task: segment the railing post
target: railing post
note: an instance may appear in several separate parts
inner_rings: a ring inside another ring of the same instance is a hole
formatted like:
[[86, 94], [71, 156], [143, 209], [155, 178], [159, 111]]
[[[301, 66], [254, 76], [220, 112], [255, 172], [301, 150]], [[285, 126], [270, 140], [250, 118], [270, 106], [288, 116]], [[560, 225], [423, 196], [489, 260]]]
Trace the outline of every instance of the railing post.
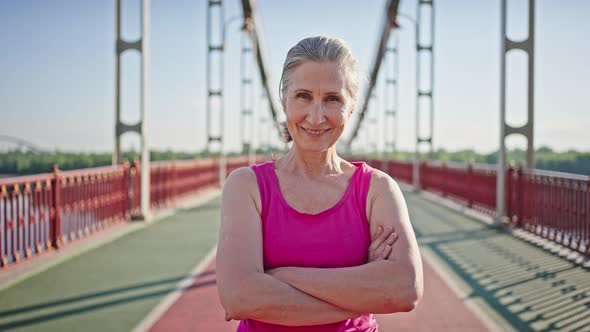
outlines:
[[[148, 188], [148, 192], [150, 193], [150, 199], [148, 202], [150, 209], [155, 209], [161, 200], [161, 167], [159, 163], [158, 163], [151, 166], [148, 170], [150, 174], [150, 180]], [[142, 180], [144, 174], [142, 172]], [[144, 215], [143, 210], [141, 215]], [[142, 195], [143, 198], [143, 192]]]
[[165, 206], [169, 207], [173, 205], [172, 199], [173, 171], [173, 166], [171, 162], [167, 162], [165, 176], [163, 177], [165, 191], [165, 202], [166, 202]]
[[514, 178], [514, 165], [511, 161], [507, 170], [505, 190], [505, 198], [506, 214], [510, 222], [513, 223], [515, 214], [513, 210], [513, 203], [514, 191], [513, 193], [514, 188], [513, 184]]
[[388, 160], [387, 165], [387, 174], [391, 176], [392, 178], [394, 177], [392, 173], [393, 173], [392, 168], [394, 168], [393, 164], [394, 166], [393, 160], [389, 159], [391, 160]]
[[32, 231], [30, 221], [31, 223], [31, 218], [30, 214], [28, 219], [25, 217], [27, 213], [28, 208], [25, 204], [26, 198], [29, 197], [29, 200], [32, 199], [31, 191], [30, 182], [24, 183], [24, 185], [20, 202], [17, 206], [18, 220], [19, 225], [22, 225], [23, 229], [23, 246], [25, 258], [29, 258], [32, 254], [32, 248], [34, 244], [31, 239], [30, 235]]
[[219, 187], [222, 188], [226, 178], [227, 174], [227, 159], [226, 157], [222, 152], [219, 157]]
[[524, 190], [523, 171], [523, 166], [519, 163], [517, 170], [517, 175], [516, 182], [517, 180], [516, 192], [513, 194], [516, 194], [516, 198], [517, 211], [516, 215], [517, 221], [517, 226], [522, 227], [525, 215], [524, 206], [524, 194], [525, 194]]
[[133, 181], [131, 185], [133, 189], [132, 188], [133, 194], [133, 201], [132, 201], [134, 213], [132, 214], [132, 218], [136, 219], [140, 219], [141, 209], [140, 210], [141, 194], [141, 190], [138, 184], [141, 180], [141, 169], [139, 160], [135, 157], [132, 164], [133, 172], [134, 172]]
[[52, 247], [59, 249], [62, 247], [63, 243], [61, 237], [61, 176], [59, 168], [56, 163], [53, 167], [53, 187], [52, 185], [53, 193], [52, 210], [50, 227], [51, 241]]
[[586, 195], [585, 199], [583, 198], [586, 202], [585, 207], [585, 217], [583, 221], [583, 222], [586, 226], [585, 235], [586, 255], [590, 257], [590, 178], [586, 183]]
[[20, 191], [19, 184], [13, 184], [13, 190], [9, 197], [10, 201], [10, 219], [7, 218], [7, 223], [12, 225], [11, 253], [15, 263], [20, 261], [20, 252], [19, 243], [20, 225], [18, 211], [19, 207], [18, 204]]
[[425, 178], [424, 169], [425, 161], [422, 161], [418, 160], [417, 163], [417, 167], [414, 168], [415, 170], [413, 174], [416, 187], [414, 189], [418, 191], [422, 190], [426, 190], [428, 189], [424, 182], [424, 176]]
[[[7, 266], [8, 262], [8, 249], [5, 246], [7, 242], [5, 230], [0, 226], [0, 267]], [[7, 215], [6, 209], [6, 205], [8, 201], [8, 191], [5, 184], [0, 187], [0, 203], [1, 205], [3, 200], [5, 204], [4, 207], [4, 211], [0, 211], [5, 214], [4, 215], [5, 218]], [[6, 252], [2, 249], [6, 248]], [[9, 220], [5, 220], [6, 223]], [[0, 214], [0, 219], [2, 216]]]
[[131, 217], [131, 206], [130, 202], [131, 198], [131, 186], [132, 182], [130, 178], [131, 177], [130, 172], [130, 167], [129, 163], [126, 159], [123, 164], [123, 178], [122, 182], [123, 200], [122, 212], [124, 218], [127, 220]]
[[474, 191], [473, 182], [473, 177], [474, 179], [473, 172], [473, 160], [470, 160], [467, 167], [467, 189], [466, 191], [468, 200], [467, 204], [469, 208], [472, 208], [473, 204], [473, 189]]
[[442, 174], [442, 195], [443, 197], [447, 197], [448, 193], [448, 183], [447, 178], [448, 180], [448, 175], [447, 162], [445, 161], [443, 161], [441, 166]]
[[171, 197], [172, 205], [175, 206], [176, 205], [178, 196], [178, 178], [176, 161], [174, 158], [172, 161], [172, 177], [171, 175], [172, 188], [171, 192], [172, 198]]

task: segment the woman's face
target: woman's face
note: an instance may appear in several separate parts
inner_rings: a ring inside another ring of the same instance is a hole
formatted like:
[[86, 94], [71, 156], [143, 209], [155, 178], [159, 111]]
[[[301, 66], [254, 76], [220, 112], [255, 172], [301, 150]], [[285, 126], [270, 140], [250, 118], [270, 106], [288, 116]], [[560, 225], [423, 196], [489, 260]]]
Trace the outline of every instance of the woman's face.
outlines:
[[346, 122], [350, 116], [353, 105], [353, 101], [346, 88], [346, 76], [344, 71], [337, 62], [320, 62], [306, 61], [294, 69], [289, 76], [289, 83], [283, 98], [283, 107], [286, 117], [287, 126], [294, 143], [301, 149], [309, 151], [324, 151], [335, 145], [344, 130]]

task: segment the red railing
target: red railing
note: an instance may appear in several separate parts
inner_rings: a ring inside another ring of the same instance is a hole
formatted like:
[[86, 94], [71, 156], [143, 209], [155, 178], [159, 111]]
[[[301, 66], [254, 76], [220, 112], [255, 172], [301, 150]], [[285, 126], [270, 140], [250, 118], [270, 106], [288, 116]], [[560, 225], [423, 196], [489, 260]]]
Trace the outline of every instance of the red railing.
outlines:
[[128, 177], [128, 165], [113, 167], [104, 167], [62, 172], [56, 168], [53, 173], [4, 179], [0, 180], [0, 263], [2, 267], [54, 247], [58, 248], [66, 243], [89, 234], [111, 223], [127, 219], [129, 215], [129, 202], [127, 193]]
[[347, 160], [358, 161], [364, 161], [370, 166], [381, 170], [388, 174], [397, 180], [410, 184], [414, 183], [413, 182], [413, 166], [412, 162], [404, 161], [388, 160], [384, 160], [365, 158], [357, 156], [348, 155], [343, 158]]
[[[130, 165], [94, 168], [62, 172], [56, 168], [53, 173], [2, 179], [0, 181], [0, 268], [53, 248], [58, 248], [70, 242], [88, 235], [113, 223], [130, 220], [131, 216], [140, 214], [141, 198], [141, 173], [139, 163]], [[177, 199], [205, 188], [219, 185], [219, 160], [203, 160], [152, 162], [150, 170], [150, 204], [153, 210], [174, 205]], [[227, 158], [227, 174], [236, 169], [248, 165], [248, 159], [241, 157]], [[261, 162], [265, 159], [258, 156], [255, 162]]]
[[208, 160], [166, 161], [156, 162], [151, 163], [150, 186], [150, 203], [152, 208], [164, 207], [174, 205], [176, 199], [196, 190], [215, 185], [219, 182], [219, 169], [217, 160], [210, 159]]
[[56, 235], [51, 227], [55, 214], [55, 198], [53, 186], [54, 177], [51, 173], [0, 180], [0, 263], [3, 267], [12, 262], [17, 262], [32, 255], [37, 254], [51, 247], [54, 242]]
[[59, 248], [63, 244], [85, 236], [110, 224], [123, 221], [129, 219], [128, 171], [129, 167], [125, 165], [120, 166], [92, 168], [80, 170], [61, 172], [56, 170], [53, 181], [54, 187], [55, 221], [53, 225], [55, 234], [54, 245]]
[[526, 230], [579, 251], [590, 255], [590, 177], [571, 174], [538, 170], [528, 170], [520, 168], [515, 170], [511, 169], [508, 174], [507, 213], [512, 222]]
[[226, 166], [226, 172], [228, 175], [235, 170], [241, 167], [244, 167], [249, 165], [249, 158], [247, 157], [235, 157], [237, 158], [228, 159]]
[[[174, 200], [190, 193], [194, 192], [196, 188], [202, 188], [217, 185], [219, 182], [219, 159], [209, 159], [207, 160], [163, 161], [151, 163], [150, 188], [150, 201], [152, 208], [174, 205]], [[249, 161], [247, 157], [235, 157], [226, 159], [226, 174], [228, 175], [237, 168], [244, 167], [249, 165]], [[257, 158], [257, 162], [265, 159]]]
[[[590, 177], [573, 174], [509, 167], [506, 176], [505, 211], [509, 221], [515, 225], [538, 235], [569, 247], [586, 255], [590, 255]], [[496, 166], [492, 165], [446, 163], [434, 162], [427, 163], [423, 162], [420, 166], [420, 185], [422, 190], [428, 190], [463, 203], [468, 206], [494, 216], [496, 215]], [[412, 162], [389, 161], [382, 166], [384, 171], [401, 181], [411, 183]], [[382, 161], [371, 160], [367, 162], [376, 167], [383, 165]]]
[[488, 214], [494, 215], [496, 210], [496, 172], [495, 167], [488, 165], [476, 165], [471, 163], [466, 165], [462, 165], [457, 163], [442, 163], [438, 162], [428, 163], [423, 162], [420, 166], [420, 184], [422, 189], [437, 192], [452, 199], [465, 203], [468, 207], [477, 209]]
[[[52, 173], [5, 179], [0, 180], [0, 266], [4, 266], [88, 235], [112, 223], [129, 220], [131, 215], [139, 215], [141, 198], [140, 183], [141, 176], [139, 164], [104, 167], [62, 172], [57, 169]], [[506, 178], [506, 215], [513, 224], [538, 235], [562, 244], [586, 254], [590, 254], [590, 177], [563, 173], [517, 169], [509, 167]], [[484, 165], [430, 162], [420, 164], [420, 182], [422, 189], [435, 192], [492, 215], [496, 214], [496, 171], [494, 166]], [[156, 162], [151, 164], [150, 202], [153, 209], [174, 205], [178, 198], [219, 183], [218, 160], [205, 160]], [[367, 160], [372, 167], [380, 168], [400, 181], [412, 183], [412, 162]], [[249, 165], [246, 157], [227, 158], [227, 174], [240, 167]], [[264, 162], [264, 158], [257, 157], [256, 163]]]
[[410, 163], [399, 161], [388, 161], [382, 170], [393, 177], [399, 180], [403, 181], [407, 183], [413, 183], [413, 167], [412, 163]]

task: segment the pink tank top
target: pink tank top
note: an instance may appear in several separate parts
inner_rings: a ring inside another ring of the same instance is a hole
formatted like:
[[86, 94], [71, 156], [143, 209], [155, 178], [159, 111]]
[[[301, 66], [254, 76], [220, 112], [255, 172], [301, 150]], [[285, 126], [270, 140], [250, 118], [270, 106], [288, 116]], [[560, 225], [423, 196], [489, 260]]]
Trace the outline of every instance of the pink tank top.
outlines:
[[[367, 253], [371, 240], [369, 226], [366, 214], [367, 195], [373, 169], [363, 162], [352, 162], [356, 167], [344, 194], [334, 206], [317, 214], [300, 213], [289, 205], [282, 196], [274, 168], [274, 161], [252, 166], [256, 175], [261, 199], [263, 235], [263, 251], [264, 269], [289, 266], [325, 268], [350, 267], [365, 264], [367, 260]], [[372, 313], [355, 318], [329, 324], [321, 325], [293, 327], [266, 323], [250, 319], [241, 321], [237, 331], [242, 332], [258, 331], [287, 332], [295, 331], [318, 332], [339, 332], [352, 331], [375, 332], [379, 328]]]

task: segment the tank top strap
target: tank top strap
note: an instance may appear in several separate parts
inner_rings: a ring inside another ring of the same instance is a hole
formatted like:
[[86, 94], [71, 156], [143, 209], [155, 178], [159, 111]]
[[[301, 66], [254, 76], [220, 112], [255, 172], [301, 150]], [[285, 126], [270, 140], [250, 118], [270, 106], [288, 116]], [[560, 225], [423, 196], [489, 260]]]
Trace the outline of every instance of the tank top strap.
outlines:
[[367, 198], [373, 172], [373, 168], [364, 162], [352, 162], [355, 166], [360, 167], [360, 176], [356, 177], [355, 190], [355, 195], [357, 202], [356, 201], [363, 222], [368, 223], [367, 214]]
[[273, 178], [274, 174], [274, 161], [269, 161], [262, 164], [252, 165], [251, 167], [254, 172], [256, 176], [260, 195], [261, 203], [261, 208], [262, 212], [261, 216], [262, 220], [266, 220], [270, 204], [270, 199], [274, 184]]

